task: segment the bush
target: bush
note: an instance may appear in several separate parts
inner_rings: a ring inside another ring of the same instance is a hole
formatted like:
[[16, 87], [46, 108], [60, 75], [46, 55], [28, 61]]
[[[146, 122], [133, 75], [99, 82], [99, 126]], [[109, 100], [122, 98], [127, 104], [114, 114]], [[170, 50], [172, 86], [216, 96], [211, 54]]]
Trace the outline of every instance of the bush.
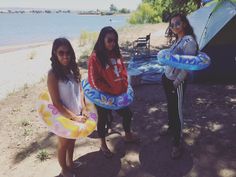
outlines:
[[98, 36], [98, 32], [90, 32], [82, 31], [79, 38], [79, 46], [84, 46], [88, 44], [92, 44], [90, 43], [94, 44], [96, 41]]
[[50, 159], [49, 154], [46, 150], [40, 150], [37, 155], [37, 157], [36, 155], [37, 159], [41, 160], [39, 161], [44, 161], [48, 159]]
[[131, 14], [131, 16], [129, 20], [129, 21], [131, 24], [135, 24], [152, 23], [156, 23], [161, 21], [161, 19], [157, 17], [157, 14], [155, 10], [151, 5], [152, 4], [147, 3], [143, 3], [141, 4], [140, 4], [137, 10]]

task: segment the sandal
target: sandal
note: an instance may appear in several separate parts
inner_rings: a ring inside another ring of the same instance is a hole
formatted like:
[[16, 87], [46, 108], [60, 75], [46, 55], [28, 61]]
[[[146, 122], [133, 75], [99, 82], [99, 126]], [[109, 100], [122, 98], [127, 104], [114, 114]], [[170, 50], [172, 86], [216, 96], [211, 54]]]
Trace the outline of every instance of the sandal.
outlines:
[[108, 129], [107, 132], [107, 137], [109, 135], [116, 134], [123, 135], [118, 131], [116, 131], [112, 129]]
[[72, 165], [71, 169], [75, 169], [79, 168], [82, 164], [82, 162], [76, 161], [74, 162], [73, 163], [73, 167]]
[[104, 149], [100, 148], [100, 153], [101, 151], [106, 158], [110, 158], [114, 155], [108, 148]]

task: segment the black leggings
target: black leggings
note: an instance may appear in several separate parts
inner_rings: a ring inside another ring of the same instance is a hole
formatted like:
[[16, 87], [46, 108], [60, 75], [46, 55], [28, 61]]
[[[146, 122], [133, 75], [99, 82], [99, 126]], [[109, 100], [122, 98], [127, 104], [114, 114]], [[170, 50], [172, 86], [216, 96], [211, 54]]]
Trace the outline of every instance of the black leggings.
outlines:
[[[97, 110], [98, 114], [98, 121], [97, 126], [98, 136], [101, 138], [105, 138], [106, 134], [106, 126], [108, 122], [108, 116], [112, 115], [111, 114], [111, 110], [106, 109], [96, 105]], [[125, 132], [128, 133], [130, 132], [131, 123], [132, 113], [128, 106], [124, 108], [117, 110], [115, 110], [118, 114], [120, 116], [123, 118], [123, 127]]]
[[166, 74], [163, 74], [162, 79], [162, 81], [164, 88], [167, 100], [168, 114], [168, 122], [169, 128], [173, 134], [174, 140], [174, 145], [179, 145], [181, 137], [183, 125], [183, 114], [182, 109], [183, 103], [183, 99], [186, 87], [186, 81], [185, 81], [178, 86], [178, 88], [175, 88], [173, 84], [173, 81], [168, 79], [165, 75]]

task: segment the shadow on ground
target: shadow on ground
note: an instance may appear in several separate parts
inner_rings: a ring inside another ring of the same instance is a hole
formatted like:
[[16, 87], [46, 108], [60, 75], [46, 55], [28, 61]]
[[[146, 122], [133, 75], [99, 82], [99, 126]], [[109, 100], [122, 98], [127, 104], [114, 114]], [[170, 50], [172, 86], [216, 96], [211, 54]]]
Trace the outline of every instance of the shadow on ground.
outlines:
[[77, 161], [81, 162], [82, 164], [77, 170], [77, 172], [78, 176], [91, 177], [116, 177], [119, 172], [121, 167], [121, 163], [120, 158], [116, 155], [112, 157], [114, 158], [109, 159], [105, 158], [102, 153], [98, 151], [99, 152], [95, 152], [89, 153], [77, 159]]
[[170, 157], [171, 147], [170, 143], [170, 139], [166, 138], [162, 138], [156, 143], [154, 143], [146, 145], [141, 149], [139, 159], [140, 159], [141, 167], [143, 170], [157, 177], [181, 177], [187, 174], [192, 169], [193, 165], [193, 159], [189, 150], [188, 147], [185, 146], [184, 154], [181, 159], [173, 160]]
[[[185, 146], [184, 156], [178, 160], [170, 160], [171, 145], [171, 141], [169, 137], [159, 137], [158, 133], [160, 129], [167, 121], [167, 105], [163, 89], [161, 85], [142, 85], [134, 87], [135, 93], [135, 99], [131, 107], [134, 114], [133, 119], [132, 126], [142, 139], [141, 145], [124, 146], [126, 153], [124, 157], [125, 161], [130, 161], [122, 164], [118, 177], [180, 177], [184, 176], [187, 177], [198, 176], [209, 177], [236, 176], [236, 146], [234, 142], [236, 133], [236, 121], [235, 117], [236, 113], [236, 96], [235, 98], [236, 88], [235, 84], [189, 84], [187, 88], [184, 107], [185, 122], [183, 132], [183, 138]], [[114, 116], [113, 128], [119, 132], [123, 131], [120, 117]], [[134, 160], [130, 159], [129, 153], [138, 155], [138, 159]]]

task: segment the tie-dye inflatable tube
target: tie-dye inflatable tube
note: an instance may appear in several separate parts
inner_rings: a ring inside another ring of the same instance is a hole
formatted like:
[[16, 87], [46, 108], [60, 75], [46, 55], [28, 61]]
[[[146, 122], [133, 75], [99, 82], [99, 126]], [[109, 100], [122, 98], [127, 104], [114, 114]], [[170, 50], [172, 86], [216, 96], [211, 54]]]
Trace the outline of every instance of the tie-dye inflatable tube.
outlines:
[[82, 87], [85, 97], [87, 97], [90, 101], [99, 106], [104, 108], [112, 110], [116, 110], [129, 106], [133, 101], [134, 95], [132, 87], [129, 84], [127, 91], [127, 92], [117, 96], [111, 95], [108, 94], [97, 90], [91, 87], [87, 80], [84, 80], [80, 83], [82, 83]]
[[170, 50], [166, 49], [162, 50], [157, 54], [158, 63], [159, 61], [160, 65], [168, 65], [179, 69], [190, 70], [201, 70], [206, 68], [210, 65], [211, 61], [208, 55], [202, 52], [198, 52], [198, 55], [196, 56], [184, 55], [171, 54]]
[[39, 95], [38, 100], [37, 110], [43, 123], [48, 127], [50, 131], [59, 136], [62, 137], [69, 139], [77, 139], [82, 137], [86, 137], [92, 133], [96, 128], [97, 122], [97, 111], [95, 105], [87, 99], [85, 97], [85, 108], [83, 108], [88, 114], [89, 118], [87, 119], [85, 123], [82, 123], [71, 120], [70, 119], [65, 117], [60, 114], [56, 107], [54, 107], [52, 103], [48, 92], [44, 92]]

